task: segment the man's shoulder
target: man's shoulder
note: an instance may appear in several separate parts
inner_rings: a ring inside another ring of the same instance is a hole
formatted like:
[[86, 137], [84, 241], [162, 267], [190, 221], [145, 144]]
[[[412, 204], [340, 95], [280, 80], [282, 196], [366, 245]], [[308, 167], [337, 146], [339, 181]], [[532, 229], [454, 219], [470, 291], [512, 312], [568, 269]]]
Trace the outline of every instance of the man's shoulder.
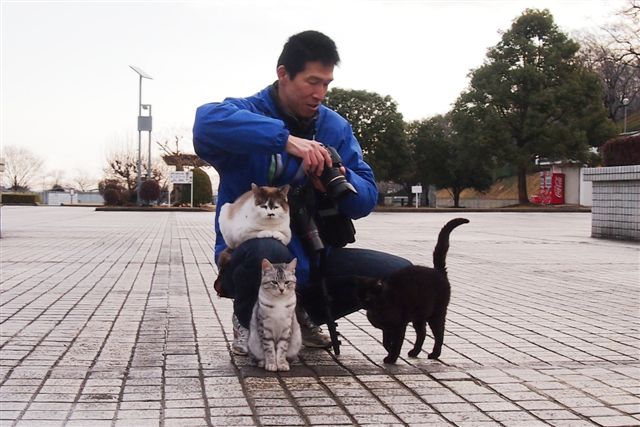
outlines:
[[252, 95], [245, 97], [229, 97], [225, 98], [224, 102], [234, 104], [239, 106], [243, 108], [247, 108], [258, 111], [263, 111], [272, 109], [272, 103], [271, 99], [269, 95], [269, 87], [268, 87]]
[[349, 123], [345, 118], [335, 111], [328, 107], [322, 105], [321, 108], [319, 119], [331, 124], [333, 126], [345, 126], [349, 124]]

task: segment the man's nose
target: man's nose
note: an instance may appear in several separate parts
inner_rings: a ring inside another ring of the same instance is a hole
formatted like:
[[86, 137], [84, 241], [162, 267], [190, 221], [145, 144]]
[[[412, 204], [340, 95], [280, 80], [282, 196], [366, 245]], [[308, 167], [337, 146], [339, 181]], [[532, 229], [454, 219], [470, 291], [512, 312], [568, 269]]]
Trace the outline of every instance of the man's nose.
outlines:
[[314, 99], [321, 101], [325, 98], [327, 91], [328, 93], [328, 88], [323, 86], [314, 90], [313, 95]]

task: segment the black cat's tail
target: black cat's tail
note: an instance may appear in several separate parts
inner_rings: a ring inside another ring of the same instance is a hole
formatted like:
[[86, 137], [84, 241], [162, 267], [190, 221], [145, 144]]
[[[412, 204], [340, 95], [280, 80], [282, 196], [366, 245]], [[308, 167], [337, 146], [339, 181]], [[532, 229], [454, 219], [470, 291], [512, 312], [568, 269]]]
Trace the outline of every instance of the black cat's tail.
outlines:
[[465, 218], [457, 218], [448, 222], [441, 230], [438, 237], [438, 240], [433, 253], [433, 258], [434, 268], [446, 276], [447, 273], [446, 268], [446, 257], [449, 247], [449, 236], [452, 230], [461, 225], [469, 222], [469, 220]]

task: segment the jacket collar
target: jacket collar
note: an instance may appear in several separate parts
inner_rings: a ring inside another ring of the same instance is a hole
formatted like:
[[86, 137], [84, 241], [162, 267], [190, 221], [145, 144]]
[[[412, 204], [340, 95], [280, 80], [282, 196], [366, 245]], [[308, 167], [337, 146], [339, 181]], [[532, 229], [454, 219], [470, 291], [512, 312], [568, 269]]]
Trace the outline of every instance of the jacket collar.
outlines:
[[314, 138], [317, 118], [319, 113], [317, 111], [313, 118], [307, 119], [299, 118], [286, 112], [280, 103], [277, 92], [278, 88], [278, 83], [276, 80], [268, 89], [269, 96], [279, 117], [284, 121], [286, 127], [293, 136], [310, 139]]

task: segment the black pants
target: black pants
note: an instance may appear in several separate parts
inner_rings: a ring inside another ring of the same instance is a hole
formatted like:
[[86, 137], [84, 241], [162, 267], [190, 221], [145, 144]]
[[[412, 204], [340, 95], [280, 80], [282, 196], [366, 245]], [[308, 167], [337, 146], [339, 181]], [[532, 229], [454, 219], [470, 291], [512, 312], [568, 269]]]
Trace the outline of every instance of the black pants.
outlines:
[[[333, 248], [323, 265], [323, 273], [326, 281], [331, 303], [331, 311], [335, 319], [357, 311], [361, 308], [356, 297], [356, 282], [353, 276], [361, 276], [385, 278], [400, 269], [411, 264], [408, 260], [397, 256], [373, 250], [350, 248]], [[240, 323], [245, 327], [249, 325], [253, 308], [257, 298], [261, 277], [261, 262], [264, 257], [272, 263], [290, 262], [293, 258], [287, 247], [277, 240], [270, 238], [251, 239], [235, 249], [229, 263], [221, 272], [222, 287], [234, 300], [234, 311]], [[322, 324], [327, 323], [325, 301], [321, 289], [313, 284], [298, 284], [298, 301], [310, 316], [314, 323]]]

